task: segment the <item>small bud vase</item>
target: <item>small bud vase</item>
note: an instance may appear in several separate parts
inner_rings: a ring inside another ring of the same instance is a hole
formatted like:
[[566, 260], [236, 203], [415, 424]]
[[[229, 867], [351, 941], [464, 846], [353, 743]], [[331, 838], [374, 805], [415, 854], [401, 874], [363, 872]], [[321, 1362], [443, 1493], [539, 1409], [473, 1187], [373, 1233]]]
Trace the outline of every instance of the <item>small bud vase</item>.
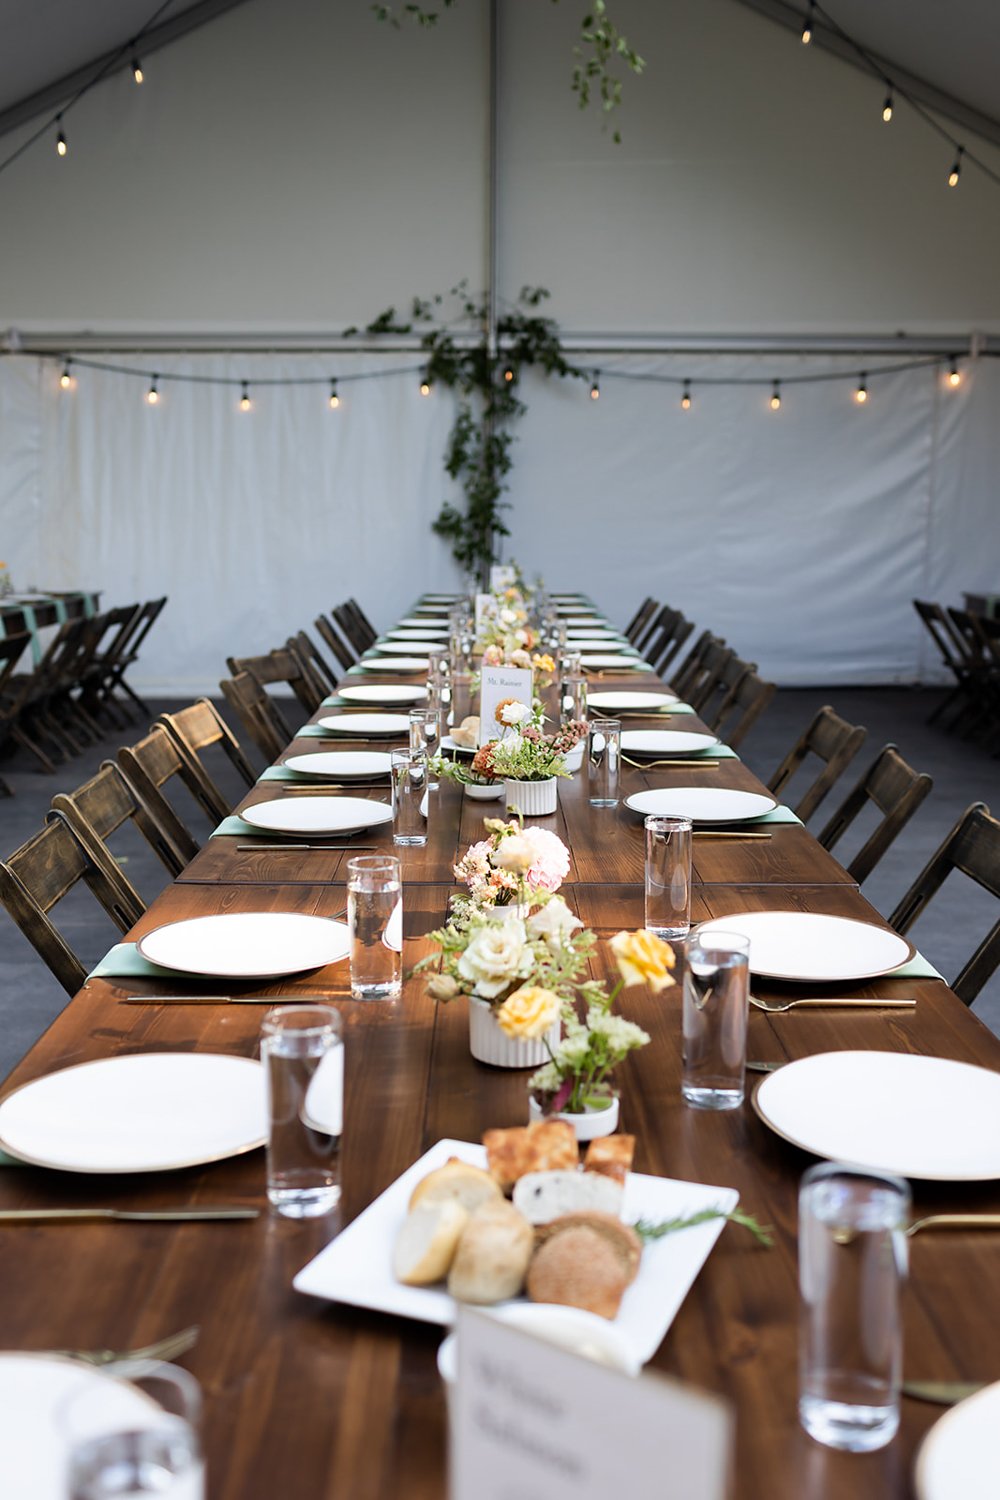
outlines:
[[[512, 1069], [525, 1068], [536, 1069], [550, 1060], [544, 1039], [526, 1040], [508, 1037], [499, 1026], [492, 1008], [488, 1001], [471, 996], [469, 1000], [469, 1041], [471, 1054], [476, 1060], [496, 1067]], [[557, 1019], [549, 1029], [548, 1042], [553, 1049], [558, 1046], [561, 1032], [561, 1021]]]
[[588, 1108], [584, 1113], [556, 1112], [545, 1115], [534, 1099], [529, 1096], [529, 1122], [533, 1123], [544, 1119], [555, 1119], [568, 1122], [574, 1130], [577, 1140], [583, 1142], [613, 1134], [617, 1129], [620, 1111], [618, 1095], [613, 1095], [606, 1108], [600, 1109]]

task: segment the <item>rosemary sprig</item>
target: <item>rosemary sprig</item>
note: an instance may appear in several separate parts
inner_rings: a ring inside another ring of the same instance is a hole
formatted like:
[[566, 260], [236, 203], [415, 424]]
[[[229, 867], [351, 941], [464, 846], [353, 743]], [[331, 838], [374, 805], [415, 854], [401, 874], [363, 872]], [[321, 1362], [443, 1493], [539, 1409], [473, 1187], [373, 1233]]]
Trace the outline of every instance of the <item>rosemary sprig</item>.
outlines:
[[686, 1217], [678, 1217], [657, 1223], [641, 1219], [635, 1222], [632, 1227], [644, 1242], [649, 1243], [664, 1237], [668, 1234], [720, 1218], [747, 1229], [761, 1246], [772, 1247], [774, 1242], [770, 1228], [761, 1225], [755, 1217], [738, 1209], [728, 1212], [715, 1209], [706, 1209]]

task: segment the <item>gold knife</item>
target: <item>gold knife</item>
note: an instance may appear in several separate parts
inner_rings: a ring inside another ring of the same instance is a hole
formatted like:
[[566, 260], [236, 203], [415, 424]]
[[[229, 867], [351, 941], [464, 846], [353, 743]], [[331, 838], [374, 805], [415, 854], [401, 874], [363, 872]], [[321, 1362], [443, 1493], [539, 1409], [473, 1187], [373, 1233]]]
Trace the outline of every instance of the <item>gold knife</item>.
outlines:
[[0, 1210], [0, 1222], [63, 1221], [91, 1220], [95, 1219], [144, 1222], [221, 1221], [256, 1219], [261, 1212], [257, 1208], [219, 1207], [149, 1210], [124, 1210], [102, 1207], [68, 1208], [32, 1208]]
[[166, 1004], [202, 1005], [241, 1004], [273, 1005], [301, 1004], [315, 1002], [325, 1002], [346, 994], [346, 989], [319, 994], [287, 994], [273, 996], [187, 995], [129, 995], [121, 998], [118, 1003], [148, 1006]]
[[982, 1390], [988, 1382], [932, 1381], [903, 1381], [901, 1389], [903, 1394], [922, 1401], [943, 1405], [955, 1405]]

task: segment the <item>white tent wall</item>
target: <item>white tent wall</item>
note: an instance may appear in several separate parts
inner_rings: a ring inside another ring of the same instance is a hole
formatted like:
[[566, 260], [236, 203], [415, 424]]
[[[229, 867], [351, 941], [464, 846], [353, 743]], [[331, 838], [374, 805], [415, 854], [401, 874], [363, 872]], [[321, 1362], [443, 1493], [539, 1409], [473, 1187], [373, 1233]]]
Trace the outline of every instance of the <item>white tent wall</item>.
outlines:
[[[123, 73], [102, 84], [67, 118], [68, 158], [40, 142], [1, 177], [0, 325], [31, 334], [161, 335], [224, 346], [234, 334], [323, 336], [466, 278], [478, 291], [488, 268], [488, 5], [462, 0], [430, 31], [379, 26], [366, 0], [250, 0], [150, 58], [141, 90]], [[883, 128], [880, 85], [730, 0], [615, 0], [614, 16], [649, 62], [644, 78], [626, 78], [620, 147], [574, 104], [568, 83], [578, 6], [500, 0], [499, 287], [508, 302], [525, 282], [550, 288], [549, 310], [568, 334], [793, 337], [955, 333], [959, 353], [973, 331], [1000, 331], [995, 249], [1000, 233], [1000, 192], [967, 166], [959, 190], [945, 188], [947, 147], [903, 109]], [[996, 587], [999, 369], [982, 359], [952, 393], [927, 369], [874, 377], [865, 409], [849, 400], [862, 359], [582, 356], [608, 370], [597, 404], [579, 383], [524, 382], [529, 411], [517, 434], [508, 553], [559, 582], [582, 581], [621, 619], [646, 591], [680, 604], [783, 683], [906, 681], [934, 670], [908, 601]], [[253, 381], [400, 367], [410, 356], [122, 354], [137, 369], [250, 378], [254, 412], [237, 412], [238, 389], [161, 383], [162, 403], [146, 408], [143, 381], [79, 367], [74, 391], [58, 391], [56, 364], [0, 359], [0, 548], [19, 583], [101, 587], [108, 602], [168, 592], [172, 601], [145, 653], [140, 681], [151, 690], [195, 692], [216, 682], [226, 653], [265, 649], [350, 592], [383, 624], [407, 605], [419, 583], [446, 588], [458, 575], [429, 523], [453, 487], [441, 467], [454, 402], [444, 391], [422, 400], [414, 374], [341, 385], [342, 410], [329, 412], [324, 385], [267, 389]], [[698, 386], [699, 377], [811, 374], [842, 369], [842, 382], [785, 387], [782, 412], [769, 413], [766, 388]], [[695, 407], [681, 414], [678, 387], [613, 378], [615, 370], [693, 378]]]

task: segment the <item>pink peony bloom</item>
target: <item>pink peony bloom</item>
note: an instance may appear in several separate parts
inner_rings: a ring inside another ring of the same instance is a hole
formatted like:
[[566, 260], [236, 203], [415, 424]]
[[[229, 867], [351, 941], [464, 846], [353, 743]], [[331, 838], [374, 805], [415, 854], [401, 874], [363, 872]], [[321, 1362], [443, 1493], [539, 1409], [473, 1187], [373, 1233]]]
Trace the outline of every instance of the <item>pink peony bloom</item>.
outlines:
[[533, 858], [525, 877], [527, 884], [533, 888], [554, 891], [558, 889], [569, 870], [570, 860], [567, 848], [555, 833], [533, 826], [523, 829], [523, 837], [531, 846]]

